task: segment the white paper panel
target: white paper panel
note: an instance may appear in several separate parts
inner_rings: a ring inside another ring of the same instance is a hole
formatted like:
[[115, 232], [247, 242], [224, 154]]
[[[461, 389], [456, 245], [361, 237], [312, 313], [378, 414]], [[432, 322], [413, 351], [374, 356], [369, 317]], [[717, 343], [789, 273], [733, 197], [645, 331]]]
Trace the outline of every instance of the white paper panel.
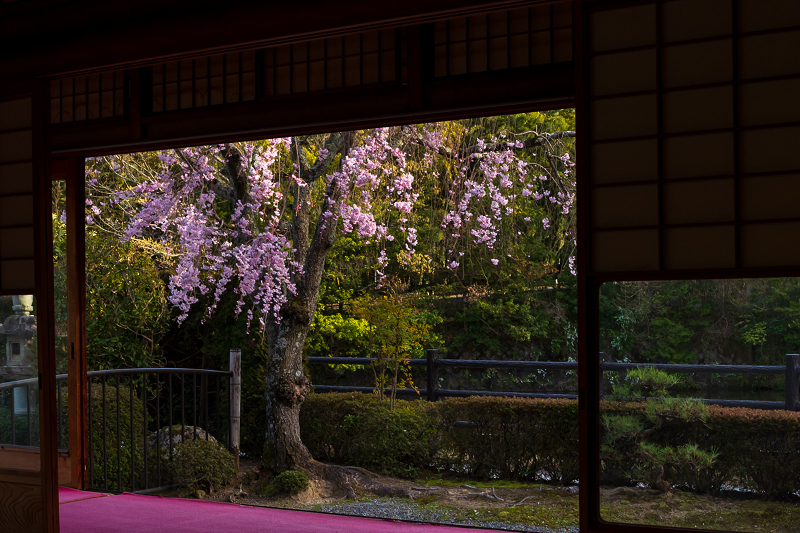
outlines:
[[657, 179], [657, 147], [656, 140], [647, 140], [618, 142], [597, 144], [591, 148], [591, 166], [590, 173], [593, 184], [605, 184], [652, 180]]
[[0, 131], [5, 131], [15, 129], [31, 128], [31, 99], [19, 99], [17, 100], [0, 101]]
[[656, 270], [658, 266], [658, 230], [624, 230], [622, 231], [611, 231], [594, 233], [592, 239], [592, 262], [595, 271], [602, 272], [625, 271], [639, 271]]
[[670, 46], [663, 49], [662, 69], [663, 83], [664, 87], [669, 88], [730, 81], [732, 80], [732, 43], [730, 39], [723, 39], [718, 41], [704, 42], [682, 45]]
[[783, 218], [800, 218], [800, 174], [786, 175], [760, 176], [740, 178], [740, 215], [742, 220], [761, 220]]
[[733, 89], [729, 86], [711, 88], [683, 90], [664, 94], [662, 102], [663, 132], [668, 133], [688, 132], [714, 129], [729, 128], [733, 126]]
[[739, 75], [741, 79], [748, 79], [800, 73], [800, 31], [778, 33], [743, 37], [739, 41]]
[[625, 227], [654, 225], [658, 224], [658, 191], [656, 185], [636, 185], [632, 186], [608, 187], [594, 189], [592, 196], [592, 223], [595, 228]]
[[10, 194], [32, 192], [33, 188], [33, 176], [32, 163], [18, 163], [20, 164], [0, 165], [0, 194]]
[[647, 95], [605, 99], [594, 101], [590, 115], [590, 133], [593, 140], [598, 140], [653, 135], [657, 134], [657, 95]]
[[33, 228], [17, 228], [15, 229], [0, 229], [0, 259], [30, 258], [34, 256], [34, 237]]
[[732, 133], [719, 133], [672, 137], [665, 139], [663, 143], [663, 172], [665, 178], [670, 179], [730, 175], [734, 172], [734, 137]]
[[619, 9], [598, 11], [590, 15], [589, 22], [589, 39], [591, 49], [595, 52], [656, 44], [655, 36], [656, 12], [655, 5], [643, 5]]
[[732, 30], [732, 11], [731, 0], [680, 0], [664, 3], [661, 16], [662, 28], [662, 38], [664, 42], [671, 42], [729, 35]]
[[739, 121], [742, 126], [753, 126], [771, 124], [779, 124], [783, 122], [800, 122], [800, 78], [750, 83], [741, 84], [739, 91]]
[[733, 226], [711, 226], [707, 227], [685, 228], [672, 228], [664, 231], [664, 268], [677, 270], [688, 269], [731, 268], [735, 266], [735, 231]]
[[656, 50], [642, 50], [597, 56], [591, 60], [590, 69], [590, 89], [593, 95], [607, 95], [652, 90], [656, 90], [657, 72]]
[[796, 0], [737, 0], [739, 8], [739, 22], [740, 31], [748, 32], [789, 27], [794, 26], [800, 26], [800, 3]]
[[744, 225], [741, 230], [741, 253], [742, 267], [760, 267], [793, 266], [800, 265], [800, 246], [796, 245], [800, 240], [800, 223], [795, 222], [791, 223], [772, 223]]
[[735, 218], [734, 185], [734, 179], [711, 180], [665, 183], [663, 191], [663, 216], [665, 224], [688, 224], [718, 222], [732, 222]]
[[800, 127], [784, 127], [780, 128], [763, 129], [744, 131], [740, 134], [740, 143], [739, 150], [741, 170], [746, 173], [779, 171], [800, 169]]
[[4, 290], [12, 290], [17, 289], [32, 290], [35, 286], [35, 269], [33, 260], [2, 260], [0, 263], [0, 287]]
[[29, 130], [9, 133], [0, 133], [0, 163], [9, 162], [13, 162], [32, 159], [32, 135]]
[[27, 225], [33, 225], [33, 195], [29, 196], [17, 196], [0, 198], [0, 227], [8, 226]]

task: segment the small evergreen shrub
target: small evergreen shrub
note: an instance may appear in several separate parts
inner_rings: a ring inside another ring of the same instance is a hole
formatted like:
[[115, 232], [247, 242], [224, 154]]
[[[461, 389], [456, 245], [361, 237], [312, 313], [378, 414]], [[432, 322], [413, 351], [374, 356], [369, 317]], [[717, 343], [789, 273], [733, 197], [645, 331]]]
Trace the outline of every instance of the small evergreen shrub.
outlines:
[[171, 463], [171, 469], [176, 483], [196, 488], [209, 488], [227, 484], [233, 480], [237, 473], [235, 467], [235, 459], [233, 455], [217, 442], [197, 439], [199, 440], [188, 440], [177, 445], [174, 450], [174, 457]]
[[274, 480], [270, 490], [273, 494], [277, 493], [294, 494], [305, 490], [309, 485], [309, 481], [308, 477], [304, 472], [295, 470], [287, 470], [277, 475]]

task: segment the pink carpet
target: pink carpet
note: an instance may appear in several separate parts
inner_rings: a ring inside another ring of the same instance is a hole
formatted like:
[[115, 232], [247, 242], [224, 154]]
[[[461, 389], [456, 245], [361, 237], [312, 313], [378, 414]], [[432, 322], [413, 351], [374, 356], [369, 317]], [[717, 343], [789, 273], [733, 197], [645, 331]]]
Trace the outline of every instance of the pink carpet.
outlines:
[[60, 507], [61, 533], [190, 533], [221, 532], [248, 533], [266, 532], [273, 533], [293, 532], [314, 533], [449, 533], [486, 530], [429, 524], [422, 524], [298, 511], [254, 507], [204, 501], [128, 494], [80, 500]]
[[83, 500], [107, 496], [106, 494], [89, 492], [63, 487], [59, 487], [58, 492], [59, 500], [59, 504], [61, 504]]

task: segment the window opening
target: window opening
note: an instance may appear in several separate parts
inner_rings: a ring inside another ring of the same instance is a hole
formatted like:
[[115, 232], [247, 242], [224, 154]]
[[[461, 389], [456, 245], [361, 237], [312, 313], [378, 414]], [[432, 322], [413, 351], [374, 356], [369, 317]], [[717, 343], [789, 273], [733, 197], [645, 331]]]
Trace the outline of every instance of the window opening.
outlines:
[[800, 436], [797, 343], [795, 337], [795, 302], [800, 286], [800, 278], [755, 279], [605, 282], [600, 291], [601, 402], [600, 407], [600, 490], [601, 518], [610, 522], [738, 531], [791, 530], [800, 494], [800, 473], [795, 457]]
[[[231, 349], [242, 347], [242, 464], [275, 463], [262, 456], [268, 424], [262, 401], [264, 389], [275, 395], [280, 379], [289, 379], [305, 399], [297, 428], [283, 428], [316, 458], [330, 463], [355, 464], [435, 488], [417, 508], [426, 521], [445, 520], [437, 505], [454, 506], [463, 524], [502, 523], [524, 531], [533, 526], [540, 505], [552, 512], [552, 524], [577, 524], [577, 431], [574, 251], [574, 111], [562, 110], [220, 145], [87, 159], [86, 203], [87, 345], [90, 386], [90, 485], [107, 491], [129, 491], [180, 483], [180, 473], [173, 468], [177, 450], [192, 441], [209, 439], [230, 447], [227, 371]], [[296, 328], [292, 300], [314, 317], [301, 351], [289, 353], [281, 328]], [[327, 254], [317, 294], [310, 298], [301, 291], [324, 263], [314, 263], [307, 252]], [[265, 365], [271, 351], [271, 362], [293, 358], [289, 375]], [[375, 416], [349, 415], [340, 402], [353, 402]], [[510, 425], [500, 413], [509, 404], [521, 421]], [[330, 231], [333, 247], [326, 251], [313, 239]], [[174, 367], [201, 369], [214, 375], [177, 372]], [[319, 393], [339, 390], [358, 391], [355, 397]], [[520, 504], [513, 514], [505, 510], [509, 503]], [[455, 505], [462, 498], [480, 505]], [[388, 432], [391, 443], [377, 441]], [[354, 512], [343, 505], [336, 512]]]

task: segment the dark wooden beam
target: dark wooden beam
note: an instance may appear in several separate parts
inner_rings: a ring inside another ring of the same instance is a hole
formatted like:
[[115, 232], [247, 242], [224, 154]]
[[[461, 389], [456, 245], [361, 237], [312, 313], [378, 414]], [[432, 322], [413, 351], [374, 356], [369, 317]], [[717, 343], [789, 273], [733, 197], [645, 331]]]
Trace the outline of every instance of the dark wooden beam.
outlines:
[[37, 339], [39, 390], [39, 410], [41, 477], [42, 529], [46, 533], [57, 532], [59, 528], [57, 426], [56, 373], [54, 300], [53, 288], [54, 274], [52, 239], [52, 219], [49, 138], [47, 134], [49, 118], [48, 107], [44, 104], [49, 101], [48, 83], [38, 81], [33, 96], [33, 138], [35, 202], [35, 237], [36, 257], [35, 266], [37, 310]]
[[572, 63], [473, 75], [425, 83], [417, 100], [409, 97], [409, 86], [393, 86], [359, 90], [333, 92], [326, 94], [312, 93], [253, 102], [162, 113], [141, 117], [141, 128], [126, 120], [52, 126], [52, 148], [55, 153], [66, 153], [99, 155], [127, 151], [183, 146], [234, 140], [261, 139], [284, 135], [320, 133], [336, 130], [382, 126], [573, 106], [573, 68]]
[[352, 0], [346, 3], [323, 0], [308, 0], [304, 2], [240, 0], [221, 3], [209, 0], [141, 0], [133, 4], [100, 0], [80, 1], [21, 2], [0, 5], [0, 84], [14, 80], [136, 65], [219, 52], [258, 48], [264, 46], [394, 26], [414, 24], [456, 16], [551, 2], [553, 0], [408, 0], [390, 3], [367, 0]]

